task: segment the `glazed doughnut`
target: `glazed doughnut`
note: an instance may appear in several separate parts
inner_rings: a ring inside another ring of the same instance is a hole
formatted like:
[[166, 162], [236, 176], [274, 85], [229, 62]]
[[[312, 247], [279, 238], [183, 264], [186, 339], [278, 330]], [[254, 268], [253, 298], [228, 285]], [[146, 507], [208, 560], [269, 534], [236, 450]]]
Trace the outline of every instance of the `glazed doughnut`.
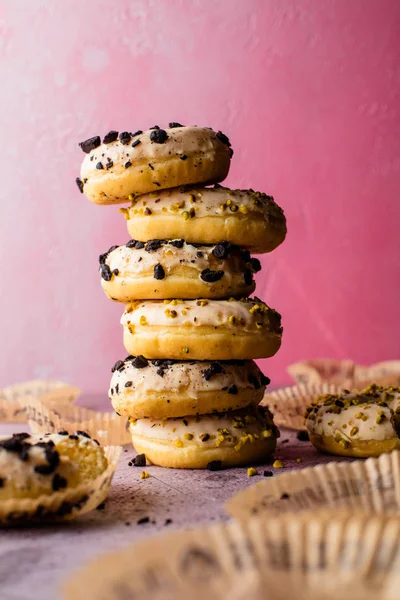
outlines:
[[249, 248], [258, 253], [271, 252], [284, 241], [286, 234], [286, 221], [283, 211], [270, 196], [251, 190], [232, 190], [218, 185], [213, 188], [195, 187], [158, 191], [135, 198], [130, 208], [119, 209], [126, 215], [128, 231], [132, 238], [141, 241], [157, 238], [184, 238], [188, 243], [214, 244], [222, 240], [226, 240], [236, 245]]
[[80, 191], [96, 204], [115, 204], [127, 202], [132, 196], [181, 185], [199, 183], [214, 183], [224, 180], [228, 173], [232, 154], [229, 139], [220, 132], [215, 133], [212, 129], [199, 127], [186, 127], [171, 122], [169, 128], [164, 130], [156, 126], [144, 132], [138, 131], [134, 133], [110, 131], [102, 140], [98, 135], [81, 143], [81, 148], [86, 154], [82, 164], [80, 177], [76, 181]]
[[158, 419], [235, 410], [251, 405], [256, 405], [262, 400], [265, 388], [269, 381], [253, 361], [206, 362], [185, 361], [181, 362], [165, 359], [148, 360], [142, 356], [130, 356], [123, 361], [118, 361], [114, 366], [109, 392], [109, 396], [113, 407], [118, 414], [139, 419], [148, 416]]
[[240, 411], [210, 415], [190, 416], [182, 418], [157, 420], [148, 418], [138, 420], [130, 419], [130, 430], [134, 447], [138, 453], [143, 453], [150, 462], [159, 466], [175, 468], [206, 468], [208, 464], [217, 461], [221, 463], [220, 467], [230, 467], [244, 465], [263, 461], [274, 452], [279, 433], [268, 410], [258, 407], [250, 407]]
[[278, 312], [257, 299], [227, 300], [200, 300], [154, 300], [133, 302], [127, 305], [122, 318], [124, 345], [129, 354], [140, 355], [153, 359], [169, 357], [178, 360], [228, 360], [260, 358], [273, 356], [279, 349], [281, 341], [281, 317]]
[[307, 408], [306, 415], [306, 424], [311, 442], [317, 449], [330, 454], [355, 457], [365, 457], [376, 456], [400, 448], [400, 388], [372, 385], [362, 391], [355, 390], [350, 392], [346, 390], [337, 395], [328, 394], [320, 397]]
[[166, 299], [178, 296], [185, 299], [243, 297], [251, 294], [256, 286], [252, 275], [262, 268], [258, 259], [251, 259], [249, 251], [240, 249], [225, 241], [213, 246], [196, 246], [186, 243], [182, 240], [151, 240], [146, 243], [132, 240], [124, 246], [113, 247], [105, 254], [100, 255], [101, 284], [108, 298], [122, 302], [144, 299]]
[[0, 440], [0, 501], [27, 498], [37, 498], [42, 495], [48, 495], [67, 488], [74, 488], [87, 481], [94, 479], [104, 472], [107, 467], [107, 459], [103, 450], [96, 441], [89, 438], [85, 432], [78, 432], [69, 436], [67, 432], [60, 432], [59, 434], [31, 435], [25, 433], [15, 434], [11, 437], [2, 436]]

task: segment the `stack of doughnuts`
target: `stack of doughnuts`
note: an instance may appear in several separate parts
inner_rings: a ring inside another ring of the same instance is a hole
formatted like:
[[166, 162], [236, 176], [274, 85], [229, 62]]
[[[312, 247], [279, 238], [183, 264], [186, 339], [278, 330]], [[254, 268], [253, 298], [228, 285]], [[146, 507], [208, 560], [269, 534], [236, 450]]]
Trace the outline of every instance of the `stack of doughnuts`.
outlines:
[[102, 288], [109, 298], [127, 304], [122, 317], [124, 347], [130, 355], [113, 366], [109, 394], [111, 403], [118, 414], [128, 418], [134, 447], [152, 463], [166, 467], [215, 469], [262, 461], [274, 451], [279, 433], [268, 410], [259, 406], [269, 379], [263, 375], [253, 359], [273, 356], [280, 347], [282, 330], [280, 314], [257, 298], [248, 298], [255, 290], [254, 275], [261, 267], [259, 260], [249, 254], [270, 252], [283, 242], [286, 234], [286, 222], [282, 209], [267, 195], [251, 190], [232, 190], [218, 184], [227, 177], [233, 152], [227, 136], [209, 128], [187, 127], [171, 122], [166, 130], [156, 127], [134, 133], [110, 131], [102, 140], [97, 136], [80, 143], [85, 156], [77, 183], [80, 191], [96, 204], [130, 204], [119, 211], [124, 214], [131, 239], [124, 246], [114, 246], [99, 257]]

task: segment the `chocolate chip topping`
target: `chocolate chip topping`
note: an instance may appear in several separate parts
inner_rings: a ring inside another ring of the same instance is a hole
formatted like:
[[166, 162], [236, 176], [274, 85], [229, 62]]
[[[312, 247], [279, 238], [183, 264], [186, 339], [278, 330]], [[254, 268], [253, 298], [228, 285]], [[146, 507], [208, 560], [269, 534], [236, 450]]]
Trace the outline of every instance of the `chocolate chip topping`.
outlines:
[[79, 144], [79, 145], [84, 152], [88, 154], [89, 153], [93, 150], [99, 146], [100, 146], [101, 142], [100, 136], [95, 136], [93, 137], [88, 139], [80, 143]]
[[4, 485], [4, 480], [5, 482], [4, 478], [0, 477], [0, 487], [1, 489]]
[[103, 144], [108, 144], [114, 142], [118, 137], [118, 131], [112, 130], [111, 130], [104, 136], [103, 140]]
[[106, 168], [107, 170], [111, 168], [112, 168], [113, 164], [113, 161], [109, 158], [107, 158]]
[[66, 430], [61, 430], [57, 432], [58, 434], [59, 435], [66, 436], [68, 435], [68, 431]]
[[239, 394], [238, 393], [238, 389], [236, 385], [234, 384], [232, 384], [228, 389], [228, 394], [235, 395]]
[[260, 262], [259, 259], [255, 258], [252, 258], [251, 261], [251, 266], [254, 272], [256, 273], [260, 271], [262, 267]]
[[184, 240], [182, 239], [179, 239], [175, 240], [171, 240], [169, 243], [170, 245], [179, 249], [181, 249], [182, 248], [184, 244]]
[[124, 387], [128, 388], [131, 387], [132, 387], [132, 381], [128, 381], [126, 382]]
[[89, 439], [91, 439], [91, 436], [86, 432], [82, 430], [77, 430], [75, 433], [75, 434], [80, 435]]
[[126, 245], [127, 248], [131, 248], [140, 249], [144, 248], [145, 244], [146, 243], [135, 240], [130, 240]]
[[161, 129], [154, 129], [150, 134], [150, 139], [152, 142], [160, 144], [165, 143], [168, 138], [168, 136], [165, 130]]
[[210, 438], [209, 434], [208, 433], [204, 433], [199, 436], [201, 441], [204, 442], [208, 441]]
[[210, 461], [207, 465], [207, 470], [212, 471], [218, 471], [222, 469], [222, 461], [218, 460], [213, 460], [215, 461]]
[[102, 279], [106, 280], [104, 281], [109, 281], [111, 280], [113, 275], [111, 271], [109, 266], [106, 264], [101, 264], [100, 269]]
[[146, 251], [149, 252], [155, 251], [159, 249], [163, 244], [164, 243], [163, 240], [155, 239], [154, 240], [150, 240], [146, 243], [145, 248]]
[[75, 181], [78, 187], [80, 192], [83, 193], [83, 187], [84, 185], [82, 181], [78, 176]]
[[246, 285], [251, 285], [253, 281], [253, 277], [252, 272], [250, 269], [245, 269], [244, 274], [243, 272], [244, 277], [244, 281]]
[[99, 161], [96, 165], [96, 169], [99, 170], [103, 170], [104, 168], [102, 163], [100, 162]]
[[158, 280], [161, 280], [165, 278], [165, 273], [164, 269], [161, 264], [158, 263], [158, 264], [154, 266], [154, 278]]
[[128, 132], [122, 132], [121, 134], [120, 132], [119, 138], [120, 142], [124, 145], [128, 145], [130, 143], [131, 139], [131, 134]]
[[58, 452], [54, 447], [54, 443], [47, 442], [49, 443], [39, 443], [34, 446], [43, 446], [45, 453], [45, 457], [47, 461], [47, 464], [37, 465], [34, 467], [34, 471], [39, 474], [44, 475], [48, 475], [53, 473], [59, 464], [60, 461]]
[[109, 254], [114, 250], [120, 246], [117, 245], [113, 245], [104, 253], [100, 255], [99, 256], [99, 261], [100, 265], [104, 264]]
[[52, 487], [54, 491], [58, 491], [59, 490], [67, 487], [67, 480], [63, 477], [56, 473], [53, 477], [52, 483]]
[[137, 146], [141, 143], [141, 140], [140, 139], [136, 139], [131, 145], [132, 148], [133, 146], [133, 148]]
[[136, 132], [132, 133], [132, 137], [136, 137], [136, 136], [141, 134], [144, 132], [141, 130], [137, 130]]
[[213, 248], [212, 253], [216, 258], [220, 259], [224, 259], [228, 257], [230, 253], [234, 250], [235, 246], [231, 243], [227, 241], [223, 241], [219, 243]]
[[262, 373], [261, 372], [261, 377], [260, 381], [262, 386], [268, 386], [271, 382], [270, 378], [266, 376]]
[[155, 125], [149, 128], [151, 130], [158, 130], [161, 128], [157, 125]]
[[218, 374], [223, 372], [223, 368], [219, 362], [213, 362], [208, 368], [201, 372], [205, 380], [208, 381], [212, 378], [213, 375]]
[[138, 467], [145, 467], [146, 465], [146, 458], [145, 454], [139, 454], [131, 461], [133, 466]]
[[200, 278], [204, 281], [208, 283], [211, 283], [219, 281], [224, 275], [224, 271], [220, 270], [216, 271], [211, 270], [208, 268], [202, 271], [200, 275]]
[[298, 431], [296, 436], [297, 438], [297, 440], [305, 442], [309, 441], [309, 436], [308, 432], [304, 430], [299, 430], [301, 431]]
[[249, 375], [248, 378], [248, 380], [251, 385], [253, 385], [254, 389], [257, 390], [261, 387], [261, 384], [257, 377], [253, 375]]
[[177, 122], [170, 122], [168, 125], [169, 128], [172, 128], [183, 127], [183, 125]]
[[229, 138], [224, 134], [220, 131], [219, 130], [216, 134], [216, 136], [221, 142], [229, 147], [231, 146], [231, 144]]
[[180, 155], [179, 158], [182, 160], [186, 160], [188, 158], [186, 154], [182, 154], [184, 155]]
[[128, 168], [132, 166], [132, 165], [131, 161], [128, 160], [124, 165], [125, 168]]
[[148, 366], [148, 361], [144, 356], [140, 355], [137, 356], [132, 359], [132, 366], [138, 369], [140, 369], [144, 368]]
[[112, 373], [116, 371], [122, 371], [124, 368], [124, 363], [122, 360], [118, 360], [113, 366], [111, 370]]

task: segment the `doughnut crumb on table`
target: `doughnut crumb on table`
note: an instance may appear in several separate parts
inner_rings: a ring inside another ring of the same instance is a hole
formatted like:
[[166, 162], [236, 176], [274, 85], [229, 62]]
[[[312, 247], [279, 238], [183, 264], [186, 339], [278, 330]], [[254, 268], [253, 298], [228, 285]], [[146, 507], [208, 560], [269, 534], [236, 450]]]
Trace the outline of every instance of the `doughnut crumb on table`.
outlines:
[[184, 238], [188, 243], [214, 244], [225, 240], [242, 247], [248, 247], [254, 252], [262, 253], [271, 252], [284, 241], [286, 234], [286, 221], [284, 213], [271, 196], [252, 190], [233, 190], [217, 185], [213, 187], [189, 187], [185, 186], [173, 189], [159, 190], [132, 199], [132, 207], [119, 209], [124, 213], [127, 220], [128, 231], [132, 238], [141, 241], [157, 238]]
[[138, 301], [128, 304], [121, 319], [125, 349], [132, 355], [142, 355], [148, 358], [167, 358], [181, 360], [226, 360], [249, 359], [273, 356], [280, 348], [282, 331], [280, 314], [256, 298], [252, 299], [209, 300], [205, 299], [191, 300]]
[[264, 461], [274, 452], [279, 431], [274, 424], [271, 412], [261, 407], [249, 407], [243, 410], [209, 415], [188, 416], [181, 418], [159, 420], [152, 418], [130, 419], [130, 429], [134, 446], [138, 453], [145, 454], [147, 459], [153, 464], [165, 467], [189, 469], [202, 469], [218, 460], [221, 468], [252, 464]]
[[32, 435], [24, 433], [15, 434], [11, 437], [2, 436], [0, 440], [0, 503], [7, 500], [28, 498], [33, 499], [69, 488], [75, 488], [81, 484], [95, 479], [107, 469], [108, 462], [103, 449], [96, 440], [92, 440], [85, 432], [78, 431], [70, 436], [67, 431], [56, 434]]
[[328, 394], [320, 397], [307, 408], [305, 417], [311, 443], [319, 450], [331, 454], [355, 457], [365, 457], [376, 456], [400, 448], [400, 388], [379, 386], [374, 384], [363, 390], [350, 391], [346, 390], [339, 394]]
[[145, 299], [166, 299], [175, 297], [190, 298], [212, 298], [241, 297], [250, 295], [255, 289], [253, 275], [261, 269], [259, 260], [251, 257], [248, 250], [242, 250], [225, 241], [209, 246], [188, 244], [183, 239], [169, 240], [152, 239], [146, 242], [132, 240], [122, 246], [114, 246], [99, 257], [102, 286], [108, 298], [122, 302]]
[[128, 202], [130, 197], [163, 189], [190, 184], [203, 183], [215, 183], [224, 180], [228, 173], [233, 152], [228, 137], [219, 131], [215, 132], [209, 128], [190, 126], [186, 127], [176, 123], [170, 123], [166, 129], [155, 126], [146, 131], [124, 132], [111, 131], [102, 138], [95, 136], [79, 144], [85, 155], [81, 168], [80, 178], [75, 179], [80, 191], [96, 204], [115, 204]]
[[111, 403], [115, 411], [122, 416], [128, 416], [138, 419], [150, 416], [158, 419], [236, 410], [251, 405], [257, 405], [262, 399], [268, 380], [253, 361], [187, 361], [179, 362], [167, 359], [148, 360], [142, 356], [129, 356], [123, 361], [118, 361], [114, 366], [109, 392]]

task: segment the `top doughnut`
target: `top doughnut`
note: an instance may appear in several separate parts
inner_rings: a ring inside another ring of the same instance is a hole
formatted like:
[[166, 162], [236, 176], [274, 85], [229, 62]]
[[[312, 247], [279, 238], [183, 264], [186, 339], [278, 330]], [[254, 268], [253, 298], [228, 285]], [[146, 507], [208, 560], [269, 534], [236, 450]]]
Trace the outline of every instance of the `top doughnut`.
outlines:
[[86, 154], [81, 167], [81, 176], [75, 180], [80, 190], [95, 204], [116, 204], [125, 203], [134, 196], [158, 190], [196, 183], [208, 184], [223, 181], [228, 173], [233, 152], [228, 138], [221, 131], [215, 132], [209, 128], [191, 126], [185, 127], [177, 123], [169, 123], [168, 129], [160, 129], [157, 125], [144, 132], [138, 131], [134, 133], [111, 131], [102, 139], [98, 135], [78, 144]]

